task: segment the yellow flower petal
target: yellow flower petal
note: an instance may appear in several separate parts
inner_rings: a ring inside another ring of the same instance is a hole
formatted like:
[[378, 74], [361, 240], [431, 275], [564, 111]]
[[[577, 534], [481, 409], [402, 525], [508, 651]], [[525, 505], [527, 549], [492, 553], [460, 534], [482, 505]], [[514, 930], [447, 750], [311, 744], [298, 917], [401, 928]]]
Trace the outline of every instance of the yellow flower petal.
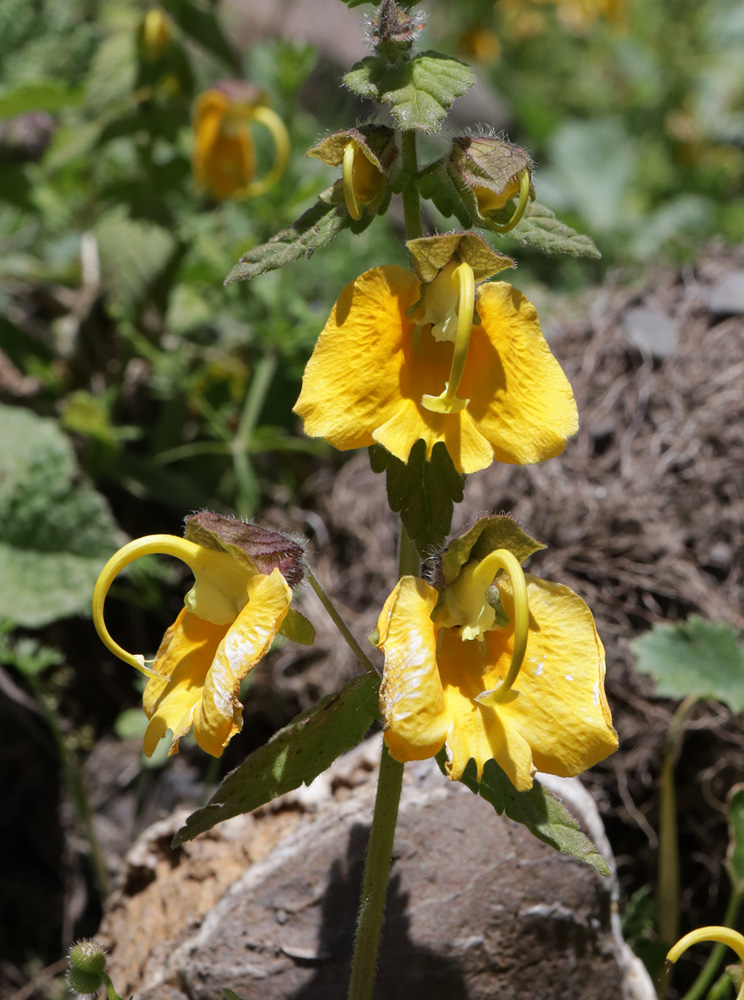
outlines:
[[228, 625], [215, 625], [200, 618], [183, 608], [174, 623], [167, 630], [155, 657], [153, 668], [168, 679], [151, 678], [146, 685], [143, 696], [143, 707], [150, 721], [145, 734], [143, 748], [146, 755], [151, 756], [157, 744], [169, 728], [173, 735], [169, 754], [178, 753], [178, 740], [190, 730], [194, 711], [201, 700], [205, 679], [218, 648], [228, 629]]
[[195, 136], [193, 158], [194, 174], [198, 186], [208, 189], [218, 199], [226, 198], [239, 193], [254, 178], [256, 168], [253, 143], [247, 125], [237, 122], [231, 112], [232, 101], [220, 91], [210, 90], [200, 96], [196, 106], [193, 125]]
[[446, 714], [436, 659], [436, 629], [430, 617], [437, 600], [437, 592], [423, 580], [407, 575], [401, 579], [385, 604], [378, 620], [379, 646], [385, 653], [385, 670], [380, 692], [380, 703], [385, 723], [384, 739], [392, 756], [399, 761], [419, 760], [434, 756], [443, 745], [449, 724]]
[[[563, 451], [568, 438], [578, 430], [578, 413], [570, 384], [543, 337], [535, 308], [518, 290], [503, 282], [493, 282], [480, 287], [477, 305], [485, 337], [472, 336], [467, 368], [461, 384], [460, 395], [472, 399], [468, 409], [480, 432], [492, 444], [496, 461], [518, 464], [531, 464], [553, 457]], [[494, 378], [483, 380], [482, 373], [498, 370], [500, 384], [494, 385]]]
[[248, 602], [230, 625], [217, 625], [207, 622], [184, 608], [166, 633], [152, 667], [167, 679], [153, 678], [148, 681], [143, 697], [143, 707], [150, 720], [144, 739], [144, 751], [149, 757], [168, 729], [173, 733], [170, 754], [178, 753], [178, 740], [194, 726], [195, 737], [200, 747], [214, 756], [220, 756], [229, 741], [242, 727], [242, 706], [238, 698], [240, 682], [267, 652], [280, 628], [290, 606], [291, 591], [279, 570], [275, 569], [269, 576], [258, 574], [247, 582]]
[[194, 716], [194, 731], [198, 746], [214, 756], [220, 756], [227, 743], [242, 727], [242, 706], [238, 697], [240, 684], [250, 671], [267, 653], [282, 624], [290, 607], [291, 591], [280, 571], [276, 568], [269, 576], [261, 575], [254, 577], [248, 584], [248, 602], [228, 630], [217, 651], [205, 681], [202, 697]]
[[456, 413], [433, 413], [420, 403], [424, 395], [440, 395], [450, 375], [453, 344], [435, 340], [428, 324], [414, 337], [415, 325], [406, 312], [419, 298], [419, 281], [413, 273], [398, 267], [384, 267], [365, 272], [343, 290], [319, 339], [304, 374], [302, 391], [294, 409], [304, 420], [307, 435], [322, 437], [341, 450], [368, 446], [376, 440], [402, 461], [407, 461], [413, 444], [423, 438], [429, 458], [435, 442], [443, 442], [459, 472], [470, 473], [488, 466], [493, 459], [524, 465], [557, 455], [578, 426], [577, 411], [569, 383], [542, 336], [534, 307], [507, 283], [488, 284], [480, 289], [477, 306], [483, 322], [474, 326], [458, 396], [471, 401], [466, 409]]

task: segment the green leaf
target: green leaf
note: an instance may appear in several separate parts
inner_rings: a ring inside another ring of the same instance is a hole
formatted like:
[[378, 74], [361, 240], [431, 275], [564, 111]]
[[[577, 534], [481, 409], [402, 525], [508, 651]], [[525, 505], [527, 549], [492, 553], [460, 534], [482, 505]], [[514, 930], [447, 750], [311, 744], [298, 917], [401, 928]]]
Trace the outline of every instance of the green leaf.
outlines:
[[49, 79], [21, 84], [12, 89], [6, 90], [0, 93], [0, 119], [10, 118], [27, 112], [42, 111], [53, 113], [65, 107], [80, 103], [81, 95], [79, 89], [71, 88], [61, 80]]
[[[579, 233], [557, 219], [553, 211], [534, 201], [527, 209], [523, 218], [517, 226], [507, 234], [524, 245], [533, 247], [547, 254], [562, 253], [578, 257], [601, 259], [601, 254], [590, 237]], [[512, 216], [513, 208], [495, 214], [491, 217], [497, 223], [504, 223]], [[478, 223], [489, 228], [487, 221]]]
[[323, 699], [315, 706], [299, 715], [227, 776], [208, 804], [191, 815], [184, 826], [176, 834], [172, 845], [177, 846], [231, 817], [249, 812], [304, 783], [308, 785], [339, 756], [361, 741], [378, 713], [379, 679], [370, 673], [356, 678], [339, 691]]
[[738, 893], [744, 892], [744, 786], [738, 784], [729, 796], [729, 814], [728, 818], [729, 830], [729, 842], [726, 863], [726, 868], [734, 890]]
[[426, 449], [425, 442], [420, 438], [411, 450], [407, 464], [394, 457], [380, 445], [374, 445], [369, 449], [371, 468], [376, 472], [386, 472], [388, 501], [392, 511], [399, 514], [409, 536], [422, 557], [428, 556], [442, 545], [450, 529], [454, 505], [462, 500], [465, 477], [457, 472], [444, 444], [438, 441], [434, 446], [430, 462], [425, 459]]
[[169, 12], [180, 29], [197, 43], [207, 49], [230, 66], [232, 70], [239, 74], [241, 69], [240, 61], [236, 53], [228, 42], [214, 12], [216, 8], [212, 4], [212, 12], [203, 11], [198, 5], [187, 0], [163, 0], [163, 7]]
[[103, 215], [96, 224], [95, 229], [101, 264], [101, 284], [111, 300], [121, 306], [130, 308], [135, 306], [168, 264], [177, 246], [176, 238], [166, 229], [151, 223], [129, 218], [124, 208], [116, 207]]
[[374, 217], [366, 213], [360, 221], [352, 226], [352, 220], [345, 207], [336, 206], [320, 199], [291, 226], [275, 235], [271, 240], [248, 251], [230, 272], [225, 281], [227, 285], [239, 280], [250, 280], [268, 271], [282, 267], [301, 258], [309, 258], [319, 248], [327, 245], [344, 229], [351, 228], [356, 232], [362, 231]]
[[482, 225], [481, 221], [475, 219], [464, 203], [454, 183], [447, 170], [446, 159], [442, 159], [429, 166], [419, 175], [418, 184], [419, 193], [423, 199], [432, 201], [440, 213], [447, 219], [454, 215], [465, 228], [469, 228], [474, 225]]
[[[610, 876], [610, 868], [591, 840], [580, 830], [578, 822], [556, 797], [536, 780], [529, 791], [518, 792], [494, 759], [486, 762], [480, 784], [476, 778], [475, 762], [471, 760], [460, 780], [472, 791], [482, 797], [491, 804], [499, 815], [503, 814], [526, 827], [539, 839], [563, 854], [576, 858], [594, 868], [604, 876]], [[436, 756], [440, 766], [444, 771], [444, 751]]]
[[281, 634], [292, 641], [304, 645], [312, 645], [315, 638], [315, 630], [311, 622], [303, 615], [295, 609], [290, 607], [280, 630]]
[[117, 528], [106, 502], [79, 474], [71, 444], [53, 420], [43, 419], [24, 409], [0, 405], [0, 519], [0, 616], [24, 627], [34, 628], [71, 615], [90, 614], [90, 600], [95, 581], [105, 561], [118, 544]]
[[503, 548], [509, 550], [521, 564], [530, 556], [546, 546], [529, 536], [510, 515], [496, 515], [479, 518], [470, 529], [461, 536], [453, 540], [442, 554], [442, 570], [445, 583], [450, 584], [458, 575], [462, 567], [471, 559], [479, 561], [496, 549]]
[[690, 616], [686, 622], [673, 625], [657, 625], [630, 644], [637, 659], [636, 668], [640, 673], [651, 675], [656, 683], [655, 696], [682, 699], [690, 695], [717, 700], [725, 704], [736, 714], [744, 709], [744, 651], [733, 629], [723, 623], [711, 622], [697, 616]]
[[391, 63], [382, 55], [368, 56], [355, 65], [343, 78], [345, 85], [360, 96], [374, 99], [388, 105], [390, 112], [398, 126], [404, 130], [419, 130], [430, 133], [438, 132], [449, 108], [456, 98], [464, 95], [475, 84], [475, 77], [470, 67], [460, 61], [433, 51], [428, 51], [411, 58], [405, 55]]

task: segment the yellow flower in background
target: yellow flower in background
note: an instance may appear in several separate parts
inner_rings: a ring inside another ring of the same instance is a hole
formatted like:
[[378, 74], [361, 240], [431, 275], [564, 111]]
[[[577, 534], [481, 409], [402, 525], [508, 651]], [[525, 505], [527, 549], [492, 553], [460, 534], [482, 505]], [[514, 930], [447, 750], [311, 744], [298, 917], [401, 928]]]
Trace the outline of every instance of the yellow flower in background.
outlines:
[[466, 264], [445, 267], [434, 281], [424, 287], [413, 272], [391, 265], [364, 272], [341, 292], [304, 372], [302, 391], [294, 409], [303, 419], [307, 435], [324, 438], [341, 451], [379, 443], [405, 463], [414, 444], [424, 439], [428, 459], [436, 442], [443, 441], [458, 472], [469, 473], [485, 468], [494, 460], [518, 464], [535, 463], [559, 454], [578, 427], [577, 411], [570, 385], [543, 338], [534, 306], [517, 290], [505, 282], [488, 283], [475, 290], [472, 269]]
[[404, 576], [386, 601], [378, 621], [378, 645], [386, 656], [379, 702], [385, 724], [384, 739], [392, 756], [400, 761], [429, 758], [446, 745], [448, 775], [457, 781], [471, 758], [475, 760], [479, 780], [488, 759], [495, 759], [519, 792], [531, 788], [535, 770], [563, 776], [577, 775], [616, 750], [617, 741], [604, 691], [604, 651], [588, 607], [571, 589], [524, 574], [514, 555], [504, 548], [467, 563], [442, 593], [416, 576]]
[[[292, 583], [297, 582], [300, 547], [282, 536], [217, 515], [202, 513], [188, 520], [212, 533], [198, 535], [207, 545], [170, 535], [147, 536], [128, 543], [108, 561], [97, 581], [93, 598], [93, 620], [99, 635], [110, 652], [148, 676], [142, 703], [149, 722], [144, 739], [144, 751], [149, 757], [168, 729], [172, 734], [170, 754], [177, 753], [179, 740], [193, 728], [198, 746], [218, 758], [229, 741], [242, 727], [242, 706], [239, 699], [240, 683], [267, 652], [290, 611], [291, 591], [280, 564]], [[153, 660], [147, 665], [143, 656], [126, 652], [110, 637], [104, 621], [103, 606], [110, 586], [119, 572], [140, 556], [152, 554], [169, 554], [188, 564], [196, 581], [184, 600], [185, 606], [167, 631]], [[263, 573], [246, 552], [239, 551], [240, 535], [252, 530], [278, 548], [273, 539], [280, 539], [285, 550], [264, 564]], [[214, 534], [220, 531], [228, 540], [225, 547], [215, 547]]]
[[[198, 187], [208, 191], [217, 199], [250, 197], [264, 193], [282, 177], [289, 155], [289, 140], [285, 126], [277, 114], [265, 105], [263, 97], [254, 86], [239, 81], [224, 81], [200, 96], [196, 104], [193, 123], [194, 138], [193, 159], [194, 176]], [[269, 129], [275, 148], [273, 164], [264, 178], [256, 179], [256, 160], [251, 128], [255, 122]]]
[[173, 24], [168, 15], [158, 8], [150, 8], [145, 13], [140, 24], [138, 38], [140, 54], [145, 61], [153, 63], [163, 58], [171, 47], [173, 32]]

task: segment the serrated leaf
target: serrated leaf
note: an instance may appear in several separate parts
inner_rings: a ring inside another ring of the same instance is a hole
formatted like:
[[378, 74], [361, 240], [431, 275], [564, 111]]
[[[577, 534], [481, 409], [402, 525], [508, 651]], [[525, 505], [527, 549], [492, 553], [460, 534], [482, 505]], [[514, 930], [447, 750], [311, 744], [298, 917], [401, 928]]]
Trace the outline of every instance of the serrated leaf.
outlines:
[[387, 105], [398, 126], [404, 130], [419, 130], [430, 133], [439, 131], [449, 108], [456, 98], [464, 95], [475, 84], [475, 77], [470, 67], [458, 60], [433, 51], [428, 51], [410, 58], [406, 54], [390, 63], [384, 55], [369, 56], [359, 62], [342, 78], [345, 85], [360, 96], [377, 100]]
[[729, 842], [726, 861], [726, 868], [734, 890], [738, 893], [744, 892], [744, 786], [740, 785], [729, 795], [729, 813], [728, 817], [729, 833]]
[[96, 224], [95, 229], [101, 265], [101, 284], [111, 300], [124, 307], [133, 307], [143, 296], [152, 283], [164, 270], [177, 246], [176, 238], [166, 229], [152, 223], [130, 219], [123, 208], [116, 207], [103, 215]]
[[[327, 245], [343, 230], [352, 226], [352, 220], [345, 207], [334, 205], [320, 199], [291, 226], [275, 235], [270, 241], [253, 248], [241, 257], [240, 261], [230, 272], [225, 280], [226, 285], [239, 280], [249, 280], [269, 271], [282, 267], [301, 258], [308, 258], [319, 248]], [[362, 231], [373, 217], [365, 214], [354, 227], [354, 231]]]
[[[486, 762], [480, 784], [475, 777], [475, 762], [471, 760], [460, 780], [472, 791], [482, 797], [491, 804], [499, 815], [503, 814], [526, 827], [537, 838], [565, 855], [573, 857], [587, 864], [604, 876], [610, 876], [610, 867], [593, 843], [580, 829], [578, 822], [556, 797], [535, 779], [532, 788], [525, 792], [518, 792], [494, 759]], [[444, 757], [442, 751], [437, 757], [440, 767], [444, 768]]]
[[280, 630], [281, 634], [292, 641], [304, 645], [312, 645], [315, 638], [315, 629], [311, 622], [303, 615], [295, 609], [290, 607]]
[[442, 570], [445, 583], [450, 584], [458, 575], [462, 567], [471, 559], [480, 561], [493, 551], [500, 548], [508, 549], [521, 564], [529, 557], [546, 546], [529, 536], [510, 515], [497, 515], [483, 517], [476, 521], [470, 529], [461, 536], [453, 540], [442, 554]]
[[4, 443], [0, 455], [0, 581], [0, 616], [24, 627], [34, 628], [71, 615], [90, 615], [90, 599], [95, 581], [106, 559], [117, 546], [117, 527], [105, 500], [80, 476], [71, 444], [53, 420], [41, 418], [24, 409], [0, 405], [0, 439]]
[[378, 445], [369, 448], [371, 468], [376, 472], [386, 471], [388, 501], [392, 511], [399, 514], [406, 531], [422, 557], [430, 555], [432, 551], [440, 547], [450, 530], [454, 505], [462, 500], [465, 477], [457, 472], [444, 444], [440, 442], [434, 445], [430, 462], [425, 459], [426, 449], [425, 442], [420, 439], [411, 450], [407, 465]]
[[[601, 259], [601, 254], [591, 238], [584, 234], [579, 234], [569, 226], [559, 221], [551, 210], [534, 201], [527, 209], [524, 216], [518, 225], [507, 235], [525, 245], [533, 247], [547, 254], [562, 253], [584, 258]], [[493, 213], [493, 220], [497, 223], [508, 222], [514, 210], [510, 209], [503, 212]], [[488, 227], [488, 222], [478, 224]]]
[[657, 625], [630, 644], [636, 658], [636, 668], [640, 673], [650, 675], [655, 679], [655, 696], [682, 699], [691, 695], [720, 701], [736, 713], [744, 711], [744, 651], [733, 629], [723, 623], [711, 622], [697, 616], [690, 616], [687, 621], [672, 626]]
[[11, 89], [4, 90], [0, 95], [0, 119], [10, 118], [25, 113], [39, 111], [54, 113], [65, 107], [81, 103], [81, 94], [79, 90], [68, 86], [63, 80], [49, 79], [21, 84]]
[[339, 691], [323, 699], [312, 708], [300, 714], [226, 777], [208, 804], [191, 815], [172, 842], [177, 846], [231, 817], [248, 812], [303, 784], [308, 785], [339, 756], [361, 741], [378, 713], [379, 679], [370, 673], [356, 678]]

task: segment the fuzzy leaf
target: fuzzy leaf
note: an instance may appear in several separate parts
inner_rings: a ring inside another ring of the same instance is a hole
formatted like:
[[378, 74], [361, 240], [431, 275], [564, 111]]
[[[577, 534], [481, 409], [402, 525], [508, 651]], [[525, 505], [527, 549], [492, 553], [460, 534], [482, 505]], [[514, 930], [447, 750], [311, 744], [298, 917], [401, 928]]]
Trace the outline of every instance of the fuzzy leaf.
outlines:
[[407, 464], [394, 457], [380, 445], [370, 447], [370, 462], [374, 472], [386, 471], [388, 500], [392, 511], [399, 514], [408, 534], [423, 558], [430, 555], [432, 551], [440, 547], [450, 530], [454, 504], [462, 501], [465, 477], [457, 472], [443, 442], [435, 444], [430, 462], [425, 459], [426, 447], [422, 439], [413, 446]]
[[[565, 855], [573, 857], [587, 864], [606, 877], [610, 875], [609, 866], [592, 841], [580, 830], [578, 822], [556, 797], [536, 780], [529, 791], [518, 792], [495, 760], [488, 760], [485, 765], [480, 784], [476, 779], [474, 762], [470, 761], [461, 779], [464, 784], [491, 804], [499, 815], [504, 814], [509, 818], [527, 827], [534, 836]], [[444, 767], [444, 757], [442, 751], [437, 757], [440, 767]]]
[[[508, 235], [524, 245], [533, 247], [547, 254], [562, 253], [578, 257], [601, 259], [601, 254], [590, 236], [578, 233], [569, 226], [559, 221], [551, 210], [534, 201], [527, 209], [522, 220]], [[500, 223], [507, 222], [513, 212], [512, 208], [493, 214], [493, 221]], [[488, 226], [488, 221], [476, 224]]]
[[96, 224], [95, 229], [101, 264], [101, 283], [109, 298], [122, 306], [132, 308], [140, 301], [153, 282], [165, 269], [177, 246], [175, 237], [166, 229], [152, 223], [129, 218], [124, 209], [117, 207], [102, 215]]
[[354, 224], [345, 207], [333, 205], [321, 198], [291, 226], [275, 235], [270, 241], [253, 248], [241, 257], [240, 261], [230, 272], [225, 281], [226, 285], [241, 280], [250, 280], [268, 271], [282, 267], [301, 258], [309, 258], [318, 248], [328, 245], [343, 229], [352, 228], [354, 232], [361, 232], [369, 223], [374, 216], [365, 213], [358, 223]]
[[697, 616], [691, 616], [685, 621], [672, 626], [658, 624], [631, 644], [637, 659], [636, 668], [640, 673], [652, 675], [656, 683], [655, 694], [659, 697], [682, 699], [690, 695], [717, 700], [725, 704], [736, 714], [744, 709], [744, 649], [738, 641], [736, 633], [727, 624], [711, 622]]
[[397, 125], [404, 130], [419, 130], [430, 133], [438, 132], [449, 108], [456, 98], [464, 95], [475, 84], [475, 77], [470, 67], [460, 61], [433, 51], [427, 51], [410, 59], [406, 54], [391, 63], [382, 55], [369, 56], [357, 63], [343, 79], [346, 86], [360, 96], [377, 100], [387, 105]]
[[0, 405], [0, 513], [0, 617], [27, 628], [36, 628], [65, 617], [90, 613], [90, 599], [95, 581], [104, 563], [120, 542], [116, 525], [105, 500], [80, 476], [71, 444], [53, 420], [41, 418], [24, 409]]
[[208, 804], [191, 815], [184, 826], [176, 833], [173, 844], [177, 846], [231, 817], [248, 812], [303, 784], [308, 785], [339, 756], [361, 741], [378, 713], [379, 680], [371, 673], [356, 678], [339, 691], [323, 699], [315, 706], [299, 715], [227, 776]]
[[423, 199], [432, 201], [440, 213], [447, 219], [454, 215], [465, 228], [469, 228], [473, 225], [482, 225], [481, 221], [475, 218], [464, 203], [454, 183], [447, 170], [445, 160], [439, 160], [420, 173], [418, 185], [420, 194]]

